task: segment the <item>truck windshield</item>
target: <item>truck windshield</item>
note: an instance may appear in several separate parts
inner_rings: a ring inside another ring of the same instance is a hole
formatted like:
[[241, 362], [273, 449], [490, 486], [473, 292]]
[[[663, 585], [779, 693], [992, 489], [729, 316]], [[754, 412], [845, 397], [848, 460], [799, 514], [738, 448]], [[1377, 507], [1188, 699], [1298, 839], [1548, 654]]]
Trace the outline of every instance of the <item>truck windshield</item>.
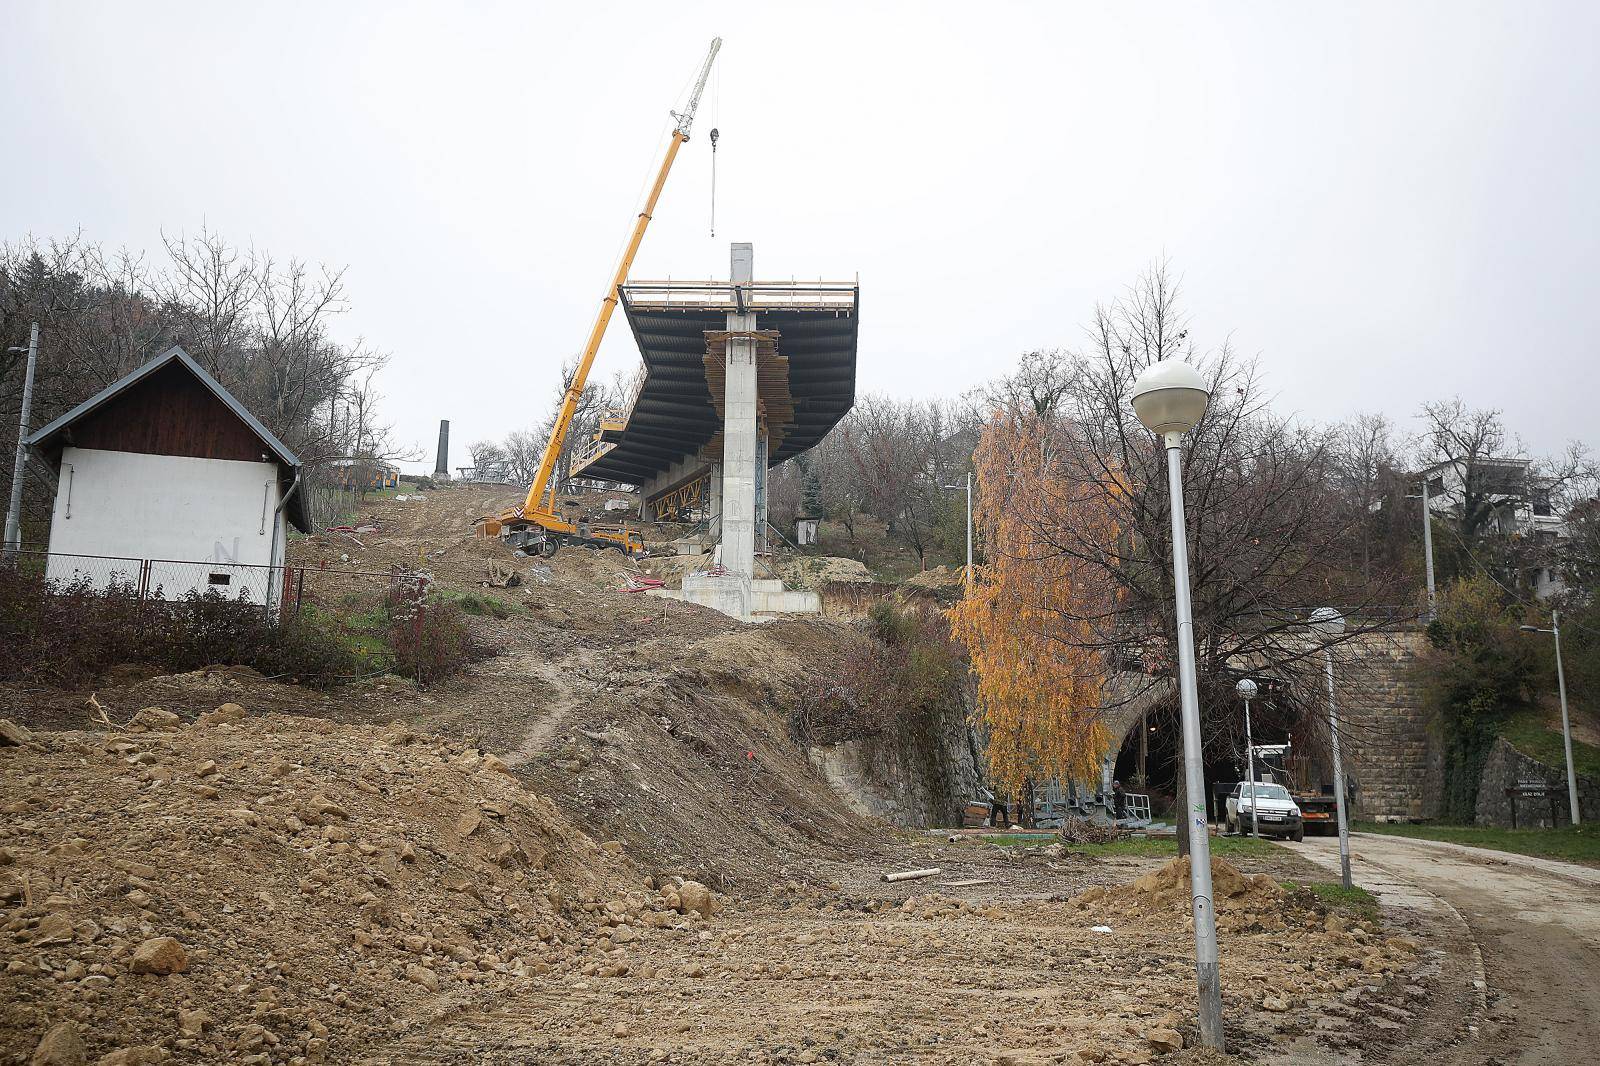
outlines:
[[[1254, 795], [1260, 799], [1289, 799], [1288, 791], [1282, 785], [1257, 783], [1254, 790]], [[1249, 799], [1251, 785], [1247, 782], [1241, 785], [1241, 793], [1245, 799]]]

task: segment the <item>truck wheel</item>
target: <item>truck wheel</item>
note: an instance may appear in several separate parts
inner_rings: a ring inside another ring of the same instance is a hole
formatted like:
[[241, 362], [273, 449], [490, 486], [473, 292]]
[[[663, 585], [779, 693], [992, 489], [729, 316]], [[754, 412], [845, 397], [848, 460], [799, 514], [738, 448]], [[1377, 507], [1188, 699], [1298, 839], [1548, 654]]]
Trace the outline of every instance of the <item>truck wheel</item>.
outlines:
[[546, 559], [553, 558], [557, 551], [559, 546], [554, 538], [547, 536], [541, 542], [539, 546], [539, 553]]
[[1304, 836], [1304, 829], [1303, 828], [1296, 829], [1291, 838], [1296, 842], [1303, 842]]

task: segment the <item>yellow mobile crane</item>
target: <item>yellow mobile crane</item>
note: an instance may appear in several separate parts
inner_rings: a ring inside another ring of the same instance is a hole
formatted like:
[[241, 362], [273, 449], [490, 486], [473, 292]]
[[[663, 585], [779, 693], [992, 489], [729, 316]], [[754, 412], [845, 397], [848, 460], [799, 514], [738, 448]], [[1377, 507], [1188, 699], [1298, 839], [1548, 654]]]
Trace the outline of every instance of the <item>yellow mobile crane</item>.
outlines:
[[501, 535], [507, 542], [525, 551], [536, 550], [546, 557], [553, 556], [563, 543], [596, 548], [615, 548], [631, 556], [643, 550], [640, 534], [626, 526], [594, 526], [566, 519], [556, 511], [556, 486], [553, 474], [594, 361], [619, 298], [619, 288], [625, 282], [680, 146], [689, 140], [690, 131], [709, 73], [723, 41], [714, 38], [683, 113], [670, 112], [677, 123], [648, 197], [637, 218], [629, 242], [604, 297], [573, 378], [569, 384], [537, 472], [522, 506], [482, 519], [485, 535]]

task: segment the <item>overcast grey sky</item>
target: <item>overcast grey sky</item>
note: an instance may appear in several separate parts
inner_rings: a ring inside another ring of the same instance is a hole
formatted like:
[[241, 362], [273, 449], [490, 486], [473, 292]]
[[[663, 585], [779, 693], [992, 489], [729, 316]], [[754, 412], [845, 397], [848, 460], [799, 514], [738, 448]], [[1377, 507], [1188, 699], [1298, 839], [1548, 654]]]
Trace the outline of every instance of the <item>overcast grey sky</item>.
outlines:
[[[0, 122], [9, 161], [0, 179], [0, 236], [83, 234], [104, 244], [158, 250], [160, 235], [208, 226], [236, 242], [347, 268], [353, 308], [335, 327], [394, 353], [381, 389], [400, 436], [430, 451], [438, 418], [450, 417], [458, 444], [531, 426], [547, 410], [561, 360], [579, 348], [680, 95], [713, 34], [726, 38], [717, 76], [634, 269], [635, 278], [725, 276], [729, 240], [754, 241], [758, 276], [861, 278], [860, 390], [929, 397], [950, 395], [1006, 370], [1023, 349], [1078, 345], [1095, 301], [1113, 298], [1154, 258], [1166, 255], [1182, 277], [1196, 337], [1260, 354], [1283, 410], [1319, 420], [1381, 409], [1408, 427], [1420, 402], [1459, 393], [1472, 405], [1498, 407], [1537, 451], [1579, 438], [1600, 444], [1591, 409], [1597, 399], [1600, 5], [1592, 2], [1296, 4], [570, 3], [91, 3], [2, 0]], [[596, 372], [634, 366], [638, 358], [619, 318]], [[709, 127], [721, 127], [716, 238], [709, 236]]]

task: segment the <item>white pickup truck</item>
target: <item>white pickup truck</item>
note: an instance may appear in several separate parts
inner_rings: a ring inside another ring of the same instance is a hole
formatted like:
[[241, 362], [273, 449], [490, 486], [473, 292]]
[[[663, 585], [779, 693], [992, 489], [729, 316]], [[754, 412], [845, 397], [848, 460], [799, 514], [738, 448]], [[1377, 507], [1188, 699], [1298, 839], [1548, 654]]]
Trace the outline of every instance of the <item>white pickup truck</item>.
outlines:
[[1285, 835], [1296, 841], [1304, 840], [1304, 826], [1301, 810], [1285, 787], [1279, 784], [1259, 782], [1241, 782], [1236, 784], [1226, 800], [1225, 818], [1228, 831], [1248, 834], [1252, 827], [1252, 801], [1255, 809], [1255, 820], [1261, 834]]

